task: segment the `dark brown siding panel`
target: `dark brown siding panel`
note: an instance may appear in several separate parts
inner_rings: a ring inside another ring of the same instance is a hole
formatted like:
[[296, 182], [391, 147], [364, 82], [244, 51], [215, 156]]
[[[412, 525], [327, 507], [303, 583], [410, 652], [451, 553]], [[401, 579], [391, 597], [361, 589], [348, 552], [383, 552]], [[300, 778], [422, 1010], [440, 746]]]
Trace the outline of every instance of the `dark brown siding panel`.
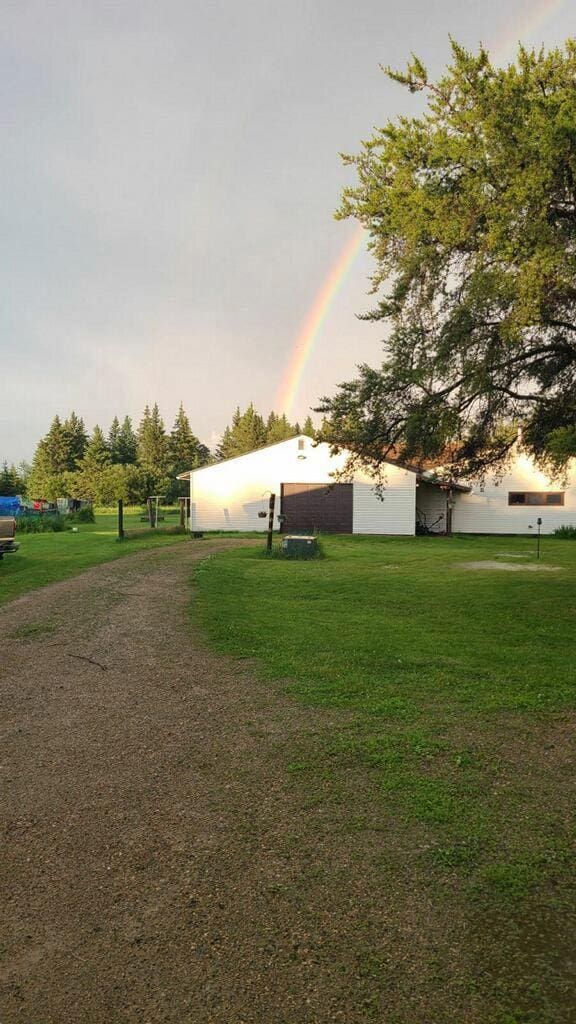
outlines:
[[282, 487], [281, 500], [281, 513], [285, 517], [282, 521], [282, 532], [287, 533], [294, 532], [315, 531], [337, 533], [353, 533], [353, 484], [349, 483], [329, 485], [318, 483], [283, 483]]

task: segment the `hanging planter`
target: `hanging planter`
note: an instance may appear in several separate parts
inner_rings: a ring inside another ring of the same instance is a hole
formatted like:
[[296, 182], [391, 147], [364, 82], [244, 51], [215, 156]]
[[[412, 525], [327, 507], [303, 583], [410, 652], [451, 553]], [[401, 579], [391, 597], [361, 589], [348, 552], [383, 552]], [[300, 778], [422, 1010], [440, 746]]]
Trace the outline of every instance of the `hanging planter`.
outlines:
[[263, 519], [267, 518], [268, 514], [266, 511], [259, 511], [258, 513], [258, 517], [262, 519]]

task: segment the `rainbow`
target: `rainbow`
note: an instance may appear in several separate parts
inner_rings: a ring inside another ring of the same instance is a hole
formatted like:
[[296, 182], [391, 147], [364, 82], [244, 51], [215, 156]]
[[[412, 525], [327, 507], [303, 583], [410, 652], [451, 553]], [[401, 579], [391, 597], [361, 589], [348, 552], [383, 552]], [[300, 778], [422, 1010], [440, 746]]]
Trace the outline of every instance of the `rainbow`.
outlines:
[[364, 228], [358, 227], [347, 241], [325, 279], [303, 323], [295, 341], [289, 363], [277, 397], [276, 407], [280, 412], [290, 413], [307, 363], [316, 341], [333, 303], [335, 297], [342, 286], [351, 267], [359, 253], [364, 236]]
[[[295, 340], [287, 367], [278, 392], [275, 408], [290, 415], [306, 367], [316, 342], [334, 301], [361, 249], [364, 236], [364, 229], [360, 226], [347, 241], [326, 277], [309, 310]], [[521, 37], [530, 39], [541, 28], [565, 7], [567, 0], [540, 0], [524, 19], [508, 26], [493, 42], [488, 48], [494, 60], [501, 61], [511, 57]]]
[[506, 29], [496, 38], [488, 48], [493, 59], [501, 62], [514, 56], [518, 43], [525, 39], [531, 40], [535, 35], [547, 22], [552, 20], [566, 6], [567, 0], [539, 0], [522, 20], [510, 23]]

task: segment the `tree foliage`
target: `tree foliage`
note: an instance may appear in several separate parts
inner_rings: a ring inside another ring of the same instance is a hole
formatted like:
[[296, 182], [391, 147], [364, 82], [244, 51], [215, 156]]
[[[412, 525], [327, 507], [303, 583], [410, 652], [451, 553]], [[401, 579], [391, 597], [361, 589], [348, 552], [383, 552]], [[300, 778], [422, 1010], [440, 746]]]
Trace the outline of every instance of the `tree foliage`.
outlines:
[[24, 496], [27, 492], [27, 469], [29, 474], [29, 469], [24, 463], [17, 467], [13, 464], [9, 465], [7, 461], [4, 461], [0, 469], [0, 496], [10, 497], [19, 496]]
[[189, 485], [187, 481], [179, 481], [177, 478], [179, 474], [195, 469], [207, 463], [210, 457], [209, 449], [199, 441], [193, 432], [188, 418], [181, 402], [169, 439], [169, 446], [171, 466], [171, 481], [167, 496], [172, 499], [182, 496], [186, 496], [189, 492]]
[[129, 415], [121, 421], [115, 416], [106, 435], [97, 424], [89, 438], [83, 420], [73, 413], [63, 422], [56, 415], [47, 434], [38, 443], [31, 468], [24, 464], [18, 469], [5, 463], [0, 472], [0, 494], [27, 494], [32, 498], [42, 498], [53, 501], [60, 497], [87, 498], [98, 504], [112, 504], [120, 498], [129, 503], [143, 502], [151, 493], [165, 494], [171, 501], [181, 493], [187, 493], [186, 484], [174, 480], [178, 473], [201, 465], [210, 460], [210, 451], [192, 432], [187, 416], [181, 404], [171, 435], [167, 436], [157, 404], [151, 409], [146, 406], [137, 435], [134, 431]]
[[33, 460], [29, 483], [29, 493], [32, 498], [44, 498], [48, 500], [56, 500], [57, 496], [68, 496], [66, 475], [72, 467], [71, 456], [70, 435], [56, 414], [45, 437], [39, 442]]
[[301, 432], [298, 424], [291, 424], [284, 413], [280, 415], [272, 411], [266, 419], [250, 404], [243, 413], [238, 406], [234, 413], [231, 425], [226, 427], [216, 454], [218, 459], [225, 459], [248, 453], [269, 444], [277, 443], [295, 436]]
[[314, 426], [312, 419], [310, 415], [308, 415], [305, 420], [302, 429], [302, 433], [310, 437], [314, 438], [316, 434], [316, 429]]
[[169, 464], [169, 443], [164, 424], [156, 402], [151, 411], [147, 405], [138, 429], [138, 446], [137, 455], [138, 463], [146, 477], [148, 494], [156, 494], [165, 495], [170, 485]]
[[266, 443], [270, 444], [286, 440], [297, 435], [300, 432], [297, 424], [294, 425], [290, 424], [285, 414], [279, 415], [272, 411], [268, 418], [266, 429]]
[[357, 186], [345, 189], [338, 217], [356, 217], [371, 235], [369, 245], [376, 264], [372, 282], [377, 306], [364, 317], [387, 325], [383, 362], [379, 370], [362, 365], [357, 378], [340, 386], [336, 396], [324, 398], [319, 410], [329, 416], [321, 435], [338, 447], [350, 447], [362, 460], [376, 468], [393, 449], [408, 459], [446, 458], [462, 471], [481, 476], [489, 466], [502, 464], [516, 437], [515, 424], [523, 423], [523, 445], [542, 462], [561, 466], [576, 450], [576, 41], [570, 39], [562, 50], [533, 52], [520, 49], [516, 62], [505, 68], [494, 67], [485, 49], [473, 55], [452, 41], [452, 64], [438, 82], [431, 81], [422, 63], [414, 58], [404, 73], [386, 72], [403, 86], [427, 97], [426, 114], [389, 123], [364, 144], [359, 155], [343, 158], [357, 170]]
[[113, 461], [125, 465], [133, 464], [137, 462], [138, 452], [138, 439], [134, 431], [130, 416], [125, 416], [119, 431], [118, 439], [117, 458], [113, 457]]
[[67, 466], [68, 470], [73, 471], [84, 456], [88, 441], [88, 437], [83, 419], [77, 416], [74, 410], [63, 423], [63, 432], [65, 439], [67, 454]]

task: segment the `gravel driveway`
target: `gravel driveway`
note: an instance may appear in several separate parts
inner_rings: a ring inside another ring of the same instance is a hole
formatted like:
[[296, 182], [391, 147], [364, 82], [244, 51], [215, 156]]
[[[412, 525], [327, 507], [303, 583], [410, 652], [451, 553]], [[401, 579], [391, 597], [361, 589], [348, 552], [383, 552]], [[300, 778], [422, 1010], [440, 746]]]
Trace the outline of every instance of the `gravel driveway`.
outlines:
[[350, 1012], [349, 987], [333, 945], [347, 947], [364, 903], [336, 894], [340, 909], [335, 914], [316, 864], [340, 864], [342, 843], [313, 828], [309, 837], [286, 765], [287, 751], [297, 736], [315, 732], [318, 716], [253, 679], [249, 666], [208, 652], [195, 640], [189, 610], [192, 563], [228, 543], [203, 541], [134, 555], [30, 594], [0, 609], [2, 659], [0, 672], [2, 811], [0, 1015], [1, 1024], [115, 1024], [121, 1022], [188, 1024], [266, 1024], [365, 1019]]

